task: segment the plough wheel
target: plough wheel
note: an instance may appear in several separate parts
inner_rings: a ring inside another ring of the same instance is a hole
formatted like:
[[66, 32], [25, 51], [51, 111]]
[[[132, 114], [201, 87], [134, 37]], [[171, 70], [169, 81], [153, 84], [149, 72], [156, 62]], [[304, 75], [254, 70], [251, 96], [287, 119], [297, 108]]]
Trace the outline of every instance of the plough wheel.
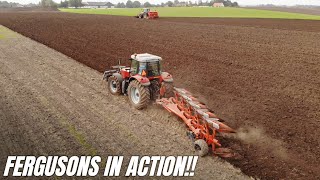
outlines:
[[108, 88], [111, 94], [116, 95], [120, 95], [121, 93], [121, 87], [120, 82], [119, 82], [117, 77], [113, 76], [110, 76], [108, 79]]
[[169, 98], [174, 96], [174, 88], [173, 83], [163, 82], [162, 83], [162, 88], [166, 89], [165, 90], [165, 92], [163, 96], [165, 98]]
[[131, 103], [135, 108], [140, 110], [141, 109], [145, 108], [148, 104], [150, 99], [150, 92], [148, 88], [140, 84], [137, 80], [132, 80], [134, 81], [131, 81], [128, 87], [128, 96]]
[[209, 150], [209, 148], [205, 140], [201, 139], [199, 139], [195, 141], [194, 144], [196, 153], [201, 157], [202, 157], [208, 154]]

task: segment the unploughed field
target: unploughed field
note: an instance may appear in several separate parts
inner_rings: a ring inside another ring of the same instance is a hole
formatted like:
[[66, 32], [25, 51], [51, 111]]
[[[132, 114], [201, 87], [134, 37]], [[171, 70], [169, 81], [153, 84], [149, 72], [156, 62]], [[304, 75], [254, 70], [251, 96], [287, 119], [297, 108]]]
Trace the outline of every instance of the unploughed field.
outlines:
[[320, 7], [252, 7], [252, 9], [266, 10], [275, 11], [285, 12], [296, 13], [306, 14], [315, 15], [320, 15]]
[[[320, 178], [320, 169], [318, 165], [320, 156], [320, 133], [319, 129], [320, 121], [320, 68], [319, 64], [320, 54], [320, 21], [241, 19], [236, 20], [232, 19], [199, 19], [165, 18], [157, 20], [143, 20], [129, 17], [73, 14], [72, 13], [4, 13], [0, 15], [0, 24], [57, 50], [101, 72], [113, 65], [117, 64], [119, 59], [128, 64], [127, 58], [133, 53], [141, 53], [146, 52], [158, 55], [163, 57], [165, 70], [172, 73], [175, 79], [176, 86], [186, 88], [196, 94], [230, 125], [238, 130], [238, 135], [223, 139], [222, 144], [230, 147], [241, 155], [241, 158], [227, 160], [249, 175], [263, 179], [300, 178], [315, 179]], [[166, 134], [158, 134], [166, 139]]]
[[[201, 7], [159, 7], [155, 8], [150, 8], [159, 12], [159, 17], [222, 17], [245, 18], [270, 18], [293, 19], [307, 19], [320, 20], [320, 16], [295, 13], [282, 12], [267, 10], [263, 10], [240, 8], [223, 8]], [[59, 9], [60, 11], [65, 12], [77, 13], [90, 14], [106, 14], [110, 15], [131, 16], [135, 16], [141, 12], [141, 8], [122, 8], [117, 9]]]

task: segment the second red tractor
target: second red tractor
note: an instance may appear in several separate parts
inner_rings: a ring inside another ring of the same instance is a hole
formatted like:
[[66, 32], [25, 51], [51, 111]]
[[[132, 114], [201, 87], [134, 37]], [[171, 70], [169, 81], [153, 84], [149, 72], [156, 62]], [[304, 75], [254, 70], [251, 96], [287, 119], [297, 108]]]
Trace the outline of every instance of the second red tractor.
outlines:
[[145, 19], [155, 19], [159, 18], [159, 16], [157, 11], [153, 11], [149, 9], [151, 8], [143, 8], [142, 12], [139, 13], [136, 17], [136, 18]]

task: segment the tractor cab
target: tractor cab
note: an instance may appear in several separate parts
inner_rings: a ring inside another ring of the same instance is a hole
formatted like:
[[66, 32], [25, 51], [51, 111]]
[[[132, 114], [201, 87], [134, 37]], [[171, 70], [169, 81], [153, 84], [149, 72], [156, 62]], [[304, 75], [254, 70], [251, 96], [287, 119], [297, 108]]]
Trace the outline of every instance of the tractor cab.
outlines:
[[144, 76], [149, 78], [161, 76], [161, 64], [162, 58], [158, 56], [146, 53], [142, 54], [136, 54], [132, 55], [130, 59], [131, 61], [131, 65], [130, 69], [131, 75], [139, 75]]
[[150, 8], [143, 8], [143, 11], [141, 12], [145, 13], [149, 13], [150, 12]]

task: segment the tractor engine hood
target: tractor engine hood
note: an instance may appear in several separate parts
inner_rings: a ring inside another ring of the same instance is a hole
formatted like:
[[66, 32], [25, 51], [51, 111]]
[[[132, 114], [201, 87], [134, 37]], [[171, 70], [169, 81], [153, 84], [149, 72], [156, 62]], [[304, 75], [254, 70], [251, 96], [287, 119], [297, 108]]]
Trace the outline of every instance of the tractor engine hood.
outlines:
[[173, 82], [173, 78], [172, 75], [166, 72], [162, 72], [161, 74], [161, 78], [162, 78], [164, 82]]

